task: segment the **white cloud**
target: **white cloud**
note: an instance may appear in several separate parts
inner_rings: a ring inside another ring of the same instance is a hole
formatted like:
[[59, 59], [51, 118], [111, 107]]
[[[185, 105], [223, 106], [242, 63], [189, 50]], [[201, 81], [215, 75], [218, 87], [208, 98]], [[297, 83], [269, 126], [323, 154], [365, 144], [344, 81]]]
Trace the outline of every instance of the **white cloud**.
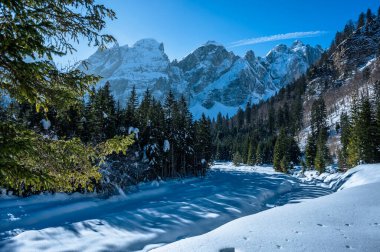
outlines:
[[236, 47], [248, 45], [252, 45], [262, 43], [274, 41], [284, 40], [291, 39], [296, 39], [313, 37], [317, 37], [326, 33], [326, 31], [308, 31], [306, 32], [295, 32], [282, 34], [278, 34], [269, 36], [266, 36], [248, 39], [241, 40], [233, 42], [232, 42], [230, 47]]

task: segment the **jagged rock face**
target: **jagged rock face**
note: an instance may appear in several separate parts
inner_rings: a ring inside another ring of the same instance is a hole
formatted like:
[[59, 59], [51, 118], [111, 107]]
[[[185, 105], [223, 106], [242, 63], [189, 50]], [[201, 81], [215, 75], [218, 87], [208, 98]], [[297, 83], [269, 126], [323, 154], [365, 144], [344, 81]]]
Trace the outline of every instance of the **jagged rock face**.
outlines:
[[380, 36], [380, 21], [377, 17], [373, 22], [360, 28], [355, 31], [336, 47], [333, 52], [329, 52], [328, 58], [316, 67], [312, 68], [307, 87], [307, 91], [308, 99], [312, 99], [328, 89], [337, 88], [349, 82], [354, 75], [368, 64], [375, 59], [379, 52]]
[[307, 69], [319, 59], [323, 50], [319, 47], [314, 48], [297, 41], [290, 47], [281, 44], [275, 48], [264, 58], [256, 58], [253, 52], [249, 51], [243, 59], [228, 51], [222, 46], [213, 43], [209, 43], [199, 48], [178, 63], [178, 67], [182, 70], [184, 78], [190, 87], [193, 99], [192, 103], [201, 103], [204, 108], [211, 108], [216, 101], [227, 106], [237, 107], [249, 101], [257, 102], [274, 94], [277, 90], [293, 81], [305, 73]]
[[252, 51], [247, 52], [246, 56], [242, 58], [228, 51], [224, 47], [213, 42], [209, 42], [197, 49], [182, 60], [170, 62], [164, 51], [163, 45], [151, 39], [145, 39], [137, 42], [133, 47], [117, 45], [108, 50], [95, 52], [87, 61], [89, 69], [87, 72], [96, 74], [105, 78], [97, 85], [103, 85], [106, 81], [110, 82], [113, 94], [123, 105], [134, 85], [139, 95], [149, 88], [157, 99], [161, 99], [170, 90], [179, 95], [183, 95], [190, 100], [190, 107], [201, 107], [206, 110], [211, 109], [216, 103], [229, 107], [236, 108], [243, 105], [248, 101], [257, 102], [262, 99], [266, 99], [272, 95], [280, 88], [288, 84], [306, 72], [306, 70], [320, 58], [322, 51], [320, 47], [314, 48], [297, 41], [290, 47], [283, 45], [278, 46], [268, 53], [265, 58], [256, 57]]
[[374, 52], [377, 52], [379, 48], [380, 38], [380, 21], [377, 17], [370, 25], [365, 25], [360, 29], [355, 31], [350, 37], [345, 40], [338, 46], [336, 51], [332, 56], [333, 63], [339, 74], [345, 77], [350, 74], [352, 71], [365, 64], [371, 59], [375, 57]]
[[276, 87], [280, 88], [288, 84], [298, 78], [306, 72], [309, 67], [319, 60], [323, 51], [320, 45], [314, 48], [299, 41], [295, 41], [291, 47], [289, 47], [282, 45], [277, 46], [267, 54], [266, 59], [269, 65], [268, 70]]
[[111, 85], [111, 91], [115, 98], [124, 104], [131, 91], [134, 85], [138, 94], [142, 95], [144, 91], [148, 88], [153, 91], [157, 91], [157, 95], [161, 94], [159, 88], [153, 89], [154, 85], [160, 85], [159, 80], [168, 79], [168, 70], [170, 66], [170, 62], [164, 51], [163, 45], [152, 39], [145, 39], [137, 42], [131, 47], [126, 45], [121, 47], [117, 45], [105, 51], [98, 51], [86, 61], [88, 66], [89, 72], [103, 77], [98, 85], [100, 86], [109, 81]]
[[201, 103], [203, 107], [210, 109], [216, 101], [228, 106], [237, 106], [246, 102], [248, 96], [253, 93], [257, 92], [261, 94], [264, 88], [254, 90], [253, 86], [255, 79], [249, 64], [246, 60], [239, 57], [228, 51], [222, 46], [210, 42], [199, 48], [179, 62], [178, 66], [182, 72], [182, 76], [188, 84], [193, 99], [191, 101], [192, 104]]

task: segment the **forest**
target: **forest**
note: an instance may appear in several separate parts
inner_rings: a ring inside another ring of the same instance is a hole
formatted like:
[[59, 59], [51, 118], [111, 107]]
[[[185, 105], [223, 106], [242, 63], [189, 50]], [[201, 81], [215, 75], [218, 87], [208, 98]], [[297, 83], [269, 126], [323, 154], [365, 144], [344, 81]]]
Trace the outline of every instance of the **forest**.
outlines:
[[[333, 80], [339, 78], [339, 72], [331, 63], [335, 53], [346, 39], [364, 32], [364, 36], [371, 36], [373, 27], [376, 27], [380, 13], [376, 16], [369, 10], [365, 13], [361, 13], [357, 22], [349, 21], [341, 32], [337, 32], [334, 40], [329, 49], [324, 52], [320, 60], [308, 70], [306, 74], [289, 85], [279, 90], [277, 94], [265, 101], [255, 104], [247, 103], [244, 110], [240, 108], [237, 113], [231, 117], [220, 114], [212, 122], [213, 155], [216, 160], [233, 160], [236, 165], [243, 163], [251, 165], [273, 164], [277, 171], [286, 172], [295, 165], [300, 165], [307, 169], [314, 169], [324, 173], [325, 167], [337, 161], [341, 170], [349, 169], [360, 163], [372, 163], [379, 162], [380, 154], [380, 82], [375, 80], [373, 84], [367, 84], [369, 80], [369, 69], [357, 73], [349, 85], [335, 84]], [[344, 105], [350, 109], [341, 115], [340, 123], [328, 125], [327, 112], [334, 109], [330, 104], [326, 105], [325, 99], [332, 100], [338, 97], [332, 97], [329, 92], [336, 95], [339, 91], [346, 96], [350, 88], [354, 89], [348, 95], [353, 102]], [[329, 137], [335, 134], [341, 134], [341, 146], [338, 146], [338, 150], [329, 150], [327, 144]], [[310, 81], [325, 76], [329, 77], [318, 92], [311, 88]], [[307, 141], [304, 152], [300, 150], [299, 145], [301, 140], [299, 135], [300, 131], [309, 127]], [[377, 55], [376, 62], [379, 62], [380, 46], [375, 53]], [[364, 91], [359, 87], [367, 87]], [[339, 154], [334, 156], [335, 151]]]

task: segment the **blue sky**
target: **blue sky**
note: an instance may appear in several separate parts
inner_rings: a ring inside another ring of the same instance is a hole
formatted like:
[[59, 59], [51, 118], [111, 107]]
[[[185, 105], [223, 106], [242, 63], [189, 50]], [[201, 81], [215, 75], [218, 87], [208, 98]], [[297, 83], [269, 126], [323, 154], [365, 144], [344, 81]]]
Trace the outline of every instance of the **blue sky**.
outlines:
[[[244, 55], [246, 51], [253, 50], [258, 56], [263, 56], [276, 45], [281, 43], [290, 44], [298, 37], [305, 43], [314, 45], [319, 44], [325, 48], [329, 46], [336, 32], [342, 29], [349, 19], [356, 20], [360, 12], [365, 11], [370, 7], [375, 13], [380, 4], [378, 0], [227, 0], [100, 0], [99, 2], [114, 10], [117, 15], [117, 20], [107, 22], [106, 32], [114, 36], [118, 41], [120, 45], [132, 45], [138, 40], [144, 38], [153, 38], [165, 44], [165, 51], [171, 60], [182, 58], [201, 45], [210, 40], [219, 42], [238, 55]], [[58, 62], [73, 62], [87, 58], [96, 51], [96, 48], [89, 48], [85, 42], [75, 46], [79, 52], [58, 60]], [[244, 45], [248, 42], [257, 42], [253, 44]], [[265, 42], [264, 41], [276, 39], [280, 40]], [[234, 43], [238, 41], [243, 43]]]

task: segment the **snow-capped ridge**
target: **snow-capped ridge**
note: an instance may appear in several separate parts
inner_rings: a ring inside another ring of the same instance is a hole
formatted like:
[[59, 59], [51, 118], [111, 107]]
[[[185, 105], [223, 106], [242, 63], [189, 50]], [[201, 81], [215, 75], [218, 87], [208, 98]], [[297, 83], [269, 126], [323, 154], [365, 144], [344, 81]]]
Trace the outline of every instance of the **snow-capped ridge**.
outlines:
[[164, 47], [163, 43], [159, 43], [157, 40], [150, 38], [146, 38], [148, 39], [142, 39], [137, 41], [132, 47], [133, 48], [139, 48], [143, 50], [145, 49], [147, 50], [151, 50], [158, 49], [163, 52], [164, 52]]
[[[240, 57], [229, 51], [222, 45], [214, 41], [207, 42], [179, 61], [170, 62], [164, 50], [164, 45], [153, 39], [143, 39], [138, 41], [131, 47], [118, 45], [104, 51], [98, 51], [87, 60], [89, 67], [87, 71], [105, 77], [97, 84], [101, 86], [109, 80], [111, 87], [111, 91], [115, 98], [123, 105], [127, 99], [133, 86], [137, 88], [137, 93], [140, 97], [146, 89], [150, 89], [157, 99], [162, 100], [167, 92], [171, 90], [178, 96], [183, 95], [190, 98], [190, 108], [193, 113], [198, 114], [195, 110], [199, 104], [207, 110], [215, 112], [226, 112], [212, 109], [216, 104], [220, 104], [219, 108], [228, 107], [230, 112], [245, 104], [249, 100], [255, 103], [268, 98], [282, 87], [290, 83], [303, 74], [320, 56], [322, 51], [309, 46], [305, 46], [299, 41], [294, 42], [294, 51], [285, 45], [280, 45], [271, 50], [265, 58], [256, 57], [253, 51], [248, 51], [244, 57]], [[209, 112], [210, 117], [217, 116]]]
[[222, 44], [217, 42], [218, 41], [210, 40], [208, 41], [201, 46], [210, 46], [208, 45], [217, 46], [224, 46]]

